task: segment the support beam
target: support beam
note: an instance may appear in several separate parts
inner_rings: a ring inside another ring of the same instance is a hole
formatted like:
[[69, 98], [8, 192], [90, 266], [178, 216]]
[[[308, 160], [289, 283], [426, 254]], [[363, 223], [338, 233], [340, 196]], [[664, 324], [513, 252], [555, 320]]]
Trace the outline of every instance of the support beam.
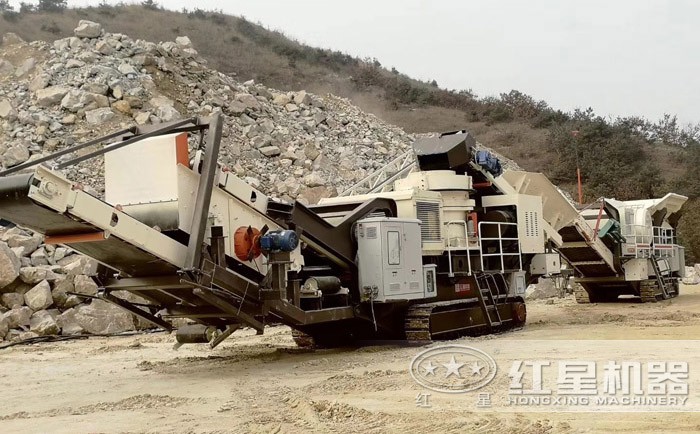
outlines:
[[205, 157], [200, 178], [195, 204], [190, 235], [184, 268], [188, 270], [194, 269], [200, 265], [202, 246], [204, 239], [211, 200], [211, 196], [214, 185], [214, 180], [218, 166], [217, 165], [217, 160], [219, 153], [223, 122], [220, 114], [215, 114], [211, 121], [207, 137], [207, 145], [204, 153]]
[[173, 330], [172, 325], [162, 319], [155, 316], [139, 308], [127, 301], [108, 294], [102, 294], [97, 298], [116, 305], [145, 320], [157, 326], [165, 329], [169, 331]]
[[199, 287], [194, 287], [193, 292], [196, 296], [227, 313], [232, 315], [239, 320], [253, 328], [258, 332], [262, 332], [265, 325], [250, 315], [224, 299], [215, 294], [212, 290]]

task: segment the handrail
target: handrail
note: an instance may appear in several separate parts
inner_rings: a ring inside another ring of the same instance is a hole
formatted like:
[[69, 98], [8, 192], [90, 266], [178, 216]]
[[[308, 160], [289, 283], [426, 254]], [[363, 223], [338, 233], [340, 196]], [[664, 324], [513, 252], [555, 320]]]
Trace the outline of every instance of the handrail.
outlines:
[[[467, 252], [468, 275], [471, 276], [472, 272], [470, 256], [469, 248], [469, 244], [467, 222], [462, 220], [455, 220], [451, 221], [445, 222], [445, 226], [450, 227], [448, 226], [453, 224], [460, 225], [464, 227], [465, 243], [466, 244], [465, 248]], [[452, 266], [452, 261], [451, 254], [452, 248], [450, 241], [450, 237], [447, 240], [448, 264], [449, 269], [448, 272], [448, 277], [454, 277], [454, 274]]]

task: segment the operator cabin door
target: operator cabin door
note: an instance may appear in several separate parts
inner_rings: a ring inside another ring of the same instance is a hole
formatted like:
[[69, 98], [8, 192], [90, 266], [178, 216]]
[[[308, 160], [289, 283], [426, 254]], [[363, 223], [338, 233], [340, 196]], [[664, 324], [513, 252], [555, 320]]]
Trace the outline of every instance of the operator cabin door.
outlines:
[[382, 229], [383, 246], [382, 257], [384, 273], [384, 290], [387, 297], [390, 297], [406, 293], [408, 284], [404, 271], [404, 251], [403, 249], [405, 241], [403, 223], [395, 223], [383, 222]]

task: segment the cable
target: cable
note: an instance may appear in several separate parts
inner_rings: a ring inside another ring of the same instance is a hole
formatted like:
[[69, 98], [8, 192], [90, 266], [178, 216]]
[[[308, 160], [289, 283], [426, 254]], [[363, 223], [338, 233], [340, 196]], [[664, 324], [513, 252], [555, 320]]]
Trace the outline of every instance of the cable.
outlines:
[[378, 329], [375, 314], [373, 305], [374, 297], [374, 290], [372, 290], [372, 292], [370, 294], [370, 302], [372, 317], [373, 322], [375, 330], [375, 333]]
[[130, 336], [158, 333], [164, 332], [164, 330], [156, 329], [150, 330], [134, 331], [128, 332], [105, 334], [95, 334], [73, 335], [64, 336], [60, 335], [55, 335], [39, 336], [19, 341], [11, 342], [1, 345], [0, 346], [0, 350], [20, 345], [31, 345], [39, 343], [49, 343], [92, 338], [97, 337], [107, 337]]

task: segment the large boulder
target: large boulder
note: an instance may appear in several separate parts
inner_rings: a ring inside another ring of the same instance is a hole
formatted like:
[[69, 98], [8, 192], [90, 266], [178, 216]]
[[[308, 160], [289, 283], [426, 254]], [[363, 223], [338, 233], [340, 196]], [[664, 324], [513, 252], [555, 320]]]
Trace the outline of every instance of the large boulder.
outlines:
[[17, 112], [10, 101], [6, 99], [0, 99], [0, 118], [5, 119], [13, 118], [17, 116]]
[[75, 318], [78, 324], [87, 332], [91, 334], [106, 334], [119, 333], [134, 330], [135, 326], [133, 315], [119, 307], [100, 300], [93, 300], [89, 305], [81, 305], [75, 308]]
[[25, 144], [21, 143], [16, 143], [11, 146], [4, 152], [0, 158], [0, 161], [4, 167], [10, 167], [18, 165], [27, 161], [30, 157], [30, 153], [28, 148]]
[[49, 335], [55, 335], [60, 333], [60, 329], [52, 314], [46, 310], [40, 310], [33, 314], [30, 319], [30, 331], [35, 333], [40, 336]]
[[24, 282], [30, 284], [36, 284], [41, 282], [44, 280], [51, 282], [56, 280], [57, 276], [52, 270], [50, 266], [44, 266], [34, 267], [28, 266], [30, 267], [24, 267], [20, 269], [20, 279]]
[[81, 294], [88, 295], [96, 295], [98, 289], [97, 285], [91, 277], [84, 275], [76, 275], [73, 282], [74, 288], [74, 292]]
[[9, 321], [2, 316], [0, 316], [0, 339], [1, 339], [5, 338], [9, 331]]
[[78, 26], [74, 30], [74, 36], [82, 38], [97, 38], [101, 36], [102, 30], [102, 25], [98, 23], [87, 20], [80, 20]]
[[78, 321], [77, 315], [78, 311], [74, 308], [72, 308], [65, 311], [59, 315], [56, 319], [57, 325], [60, 327], [62, 335], [74, 335], [83, 334], [85, 331]]
[[86, 120], [89, 124], [98, 125], [109, 121], [113, 119], [117, 115], [109, 108], [99, 108], [85, 112]]
[[700, 284], [700, 274], [697, 273], [695, 267], [691, 267], [687, 266], [685, 268], [685, 275], [686, 275], [682, 280], [683, 283], [687, 285], [693, 285]]
[[23, 255], [26, 256], [32, 253], [38, 248], [42, 241], [42, 237], [39, 235], [28, 235], [21, 233], [14, 233], [6, 236], [8, 246], [12, 248], [21, 247], [23, 248]]
[[7, 320], [9, 328], [12, 329], [30, 325], [30, 318], [33, 313], [32, 309], [27, 306], [23, 306], [18, 308], [12, 309], [4, 313], [2, 317]]
[[5, 293], [0, 296], [0, 300], [2, 303], [2, 305], [9, 309], [12, 309], [22, 307], [24, 304], [24, 295], [16, 292], [9, 293]]
[[0, 289], [12, 283], [19, 275], [20, 271], [20, 261], [17, 256], [6, 243], [0, 241]]
[[71, 89], [67, 87], [63, 86], [52, 86], [46, 88], [40, 89], [36, 91], [37, 104], [44, 107], [50, 107], [54, 105], [59, 104]]
[[559, 290], [555, 286], [553, 280], [548, 278], [540, 278], [537, 284], [533, 285], [529, 285], [526, 290], [525, 297], [528, 300], [532, 300], [545, 299], [559, 296]]
[[38, 311], [43, 310], [51, 306], [53, 303], [49, 281], [43, 280], [26, 293], [24, 295], [25, 304], [30, 307], [34, 311]]

